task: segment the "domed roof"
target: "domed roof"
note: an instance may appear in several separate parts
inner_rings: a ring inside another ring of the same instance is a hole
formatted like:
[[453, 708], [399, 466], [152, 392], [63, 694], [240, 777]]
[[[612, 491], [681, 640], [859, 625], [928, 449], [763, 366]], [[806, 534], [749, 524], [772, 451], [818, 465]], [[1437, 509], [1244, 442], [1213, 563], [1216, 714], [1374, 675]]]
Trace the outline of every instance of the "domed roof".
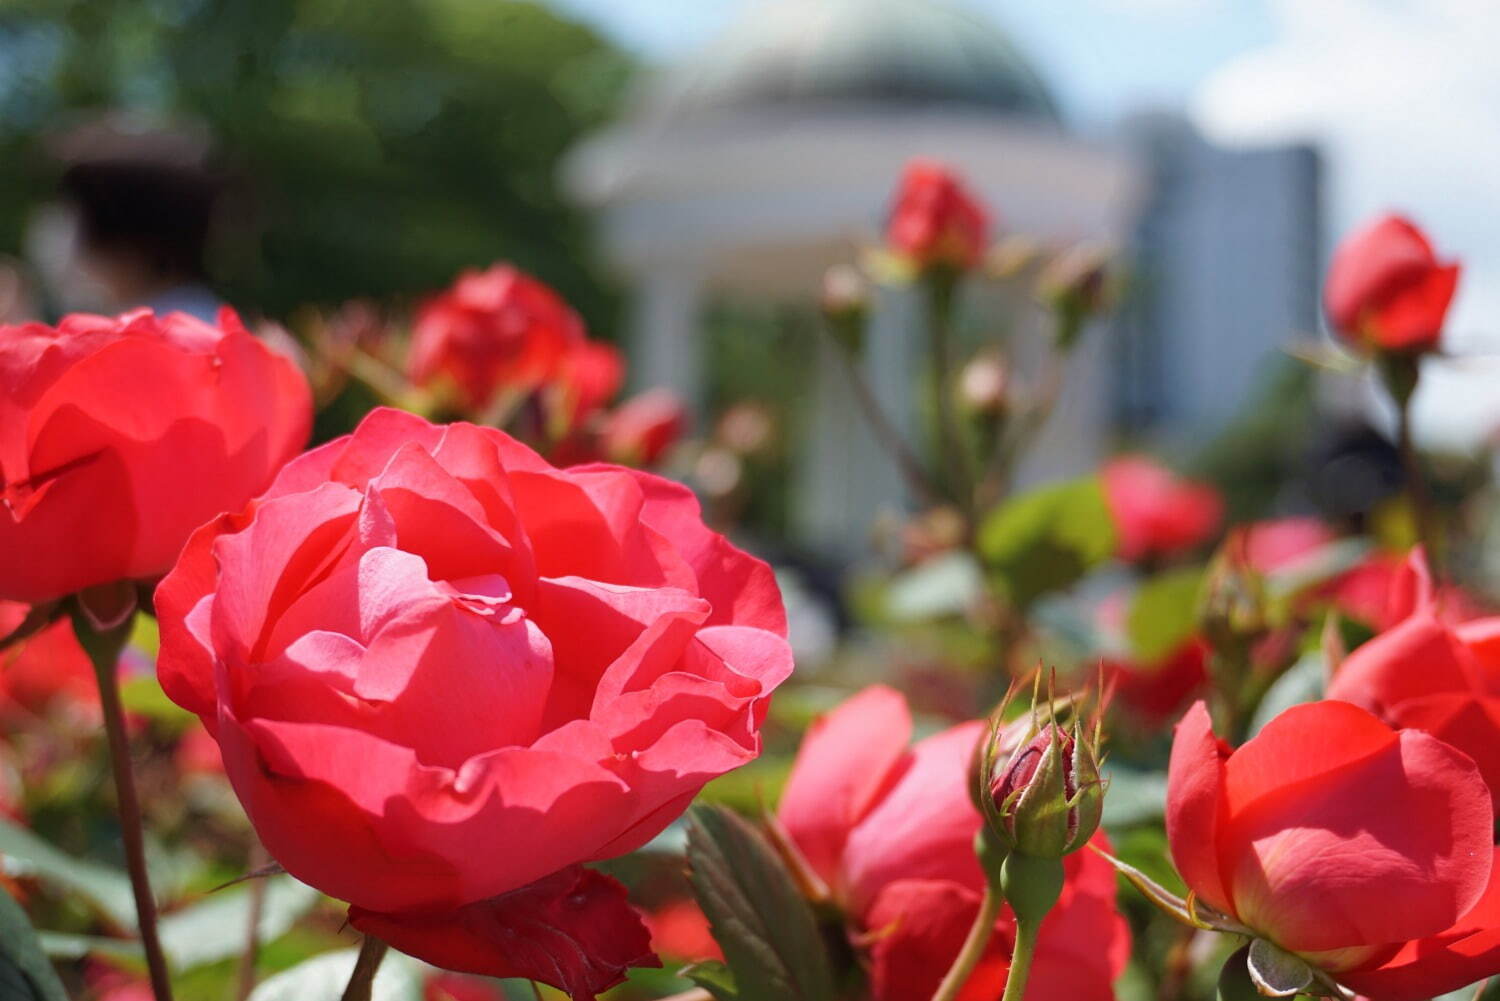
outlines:
[[735, 24], [696, 56], [656, 78], [645, 92], [645, 111], [651, 116], [686, 117], [732, 109], [834, 100], [915, 104], [959, 103], [1050, 120], [1058, 118], [1056, 105], [1041, 78], [1002, 32], [980, 17], [936, 0], [751, 0]]

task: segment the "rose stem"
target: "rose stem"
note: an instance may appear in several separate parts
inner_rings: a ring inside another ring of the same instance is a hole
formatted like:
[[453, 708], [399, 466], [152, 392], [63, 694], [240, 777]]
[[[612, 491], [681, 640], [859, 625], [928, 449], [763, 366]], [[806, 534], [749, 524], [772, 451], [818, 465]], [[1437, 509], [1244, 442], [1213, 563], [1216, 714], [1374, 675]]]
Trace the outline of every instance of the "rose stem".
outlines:
[[[994, 880], [988, 880], [979, 910], [959, 953], [933, 996], [931, 1001], [955, 1001], [983, 954], [993, 933], [995, 924], [1000, 912], [1003, 898], [998, 885]], [[1016, 975], [1012, 965], [1012, 979]], [[1007, 1001], [1010, 993], [1007, 988]]]
[[[247, 1001], [256, 983], [256, 971], [260, 942], [260, 926], [267, 886], [264, 876], [251, 879], [249, 889], [249, 912], [247, 922], [245, 950], [242, 955], [238, 973], [237, 1001]], [[269, 856], [257, 838], [250, 851], [248, 870], [253, 874], [269, 864]]]
[[148, 967], [151, 985], [156, 1001], [173, 1001], [167, 963], [158, 937], [155, 900], [150, 885], [144, 849], [142, 816], [131, 764], [130, 751], [119, 692], [117, 664], [131, 631], [132, 614], [120, 625], [106, 631], [95, 630], [81, 614], [74, 618], [76, 632], [81, 644], [90, 657], [98, 686], [118, 804], [121, 832], [137, 913], [138, 928]]
[[374, 978], [389, 948], [385, 942], [371, 935], [366, 935], [361, 946], [351, 977], [341, 997], [341, 1001], [370, 1001]]

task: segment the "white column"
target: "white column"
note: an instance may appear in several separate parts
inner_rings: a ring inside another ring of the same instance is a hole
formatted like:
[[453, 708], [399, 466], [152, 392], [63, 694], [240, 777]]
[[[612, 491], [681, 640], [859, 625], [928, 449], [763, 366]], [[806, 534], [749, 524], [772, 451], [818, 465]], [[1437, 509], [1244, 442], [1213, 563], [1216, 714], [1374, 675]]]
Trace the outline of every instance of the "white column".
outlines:
[[[896, 462], [871, 431], [833, 345], [821, 337], [813, 391], [815, 395], [807, 446], [798, 483], [798, 528], [805, 543], [830, 554], [852, 557], [867, 551], [870, 532], [881, 514], [906, 512], [912, 502]], [[860, 368], [886, 416], [916, 450], [922, 450], [912, 431], [916, 423], [913, 401], [913, 339], [916, 335], [917, 301], [910, 289], [885, 289], [876, 294], [866, 336]]]
[[689, 265], [673, 262], [658, 265], [643, 276], [636, 293], [630, 347], [630, 385], [635, 391], [659, 386], [676, 392], [694, 414], [701, 414], [704, 401], [704, 333], [701, 326], [702, 279], [699, 271]]

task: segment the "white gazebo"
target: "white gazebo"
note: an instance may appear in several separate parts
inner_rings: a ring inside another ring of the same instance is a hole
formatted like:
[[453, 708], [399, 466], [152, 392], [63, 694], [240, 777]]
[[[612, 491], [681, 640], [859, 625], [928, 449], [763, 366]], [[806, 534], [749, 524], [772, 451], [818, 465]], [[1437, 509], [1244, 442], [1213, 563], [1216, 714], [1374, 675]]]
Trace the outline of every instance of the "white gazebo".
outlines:
[[[633, 377], [642, 384], [667, 385], [691, 402], [701, 402], [703, 351], [700, 316], [710, 296], [811, 302], [828, 265], [853, 258], [859, 245], [877, 238], [895, 181], [909, 158], [927, 156], [953, 164], [996, 211], [1004, 228], [1056, 243], [1091, 238], [1126, 242], [1140, 182], [1124, 152], [1068, 134], [1042, 81], [995, 25], [936, 0], [766, 0], [748, 3], [737, 23], [695, 57], [660, 74], [638, 93], [630, 115], [574, 150], [565, 167], [565, 184], [579, 201], [601, 212], [604, 248], [635, 291], [631, 344]], [[893, 466], [865, 430], [833, 359], [823, 357], [818, 379], [815, 422], [800, 478], [799, 529], [806, 539], [834, 552], [859, 548], [876, 514], [907, 502]], [[1104, 352], [1081, 351], [1034, 473], [1060, 473], [1088, 467], [1104, 445], [1109, 393]], [[909, 291], [880, 291], [865, 352], [866, 374], [891, 413], [911, 430], [918, 308]]]

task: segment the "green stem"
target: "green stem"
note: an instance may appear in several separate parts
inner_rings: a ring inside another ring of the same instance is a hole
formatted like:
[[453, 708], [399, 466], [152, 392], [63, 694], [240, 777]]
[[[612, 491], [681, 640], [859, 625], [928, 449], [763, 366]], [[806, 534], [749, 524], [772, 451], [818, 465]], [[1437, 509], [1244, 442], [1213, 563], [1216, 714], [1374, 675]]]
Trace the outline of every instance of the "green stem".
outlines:
[[1020, 1001], [1024, 998], [1032, 960], [1035, 950], [1040, 920], [1017, 920], [1017, 929], [1011, 962], [1002, 1001]]
[[145, 857], [142, 815], [131, 764], [130, 751], [118, 685], [117, 663], [131, 632], [132, 615], [121, 625], [107, 631], [96, 631], [82, 613], [74, 615], [75, 631], [93, 666], [98, 687], [118, 805], [122, 839], [136, 907], [138, 927], [155, 1001], [173, 1001], [167, 962], [158, 937], [155, 899], [151, 889]]
[[987, 884], [978, 913], [956, 958], [930, 1001], [955, 1001], [987, 948], [1002, 906], [1002, 896], [995, 882], [991, 879]]
[[934, 401], [938, 451], [938, 469], [960, 509], [967, 516], [971, 514], [974, 502], [972, 481], [966, 449], [959, 433], [952, 397], [952, 326], [957, 279], [953, 275], [937, 274], [928, 277], [926, 282], [929, 295], [929, 313], [927, 321], [929, 335], [931, 391]]
[[341, 997], [341, 1001], [370, 1001], [374, 979], [389, 948], [385, 942], [373, 936], [366, 935], [361, 946], [351, 977]]
[[1435, 579], [1441, 579], [1443, 559], [1436, 509], [1429, 491], [1413, 436], [1412, 404], [1411, 396], [1398, 401], [1398, 449], [1403, 468], [1407, 491], [1419, 537], [1424, 547], [1429, 566]]

